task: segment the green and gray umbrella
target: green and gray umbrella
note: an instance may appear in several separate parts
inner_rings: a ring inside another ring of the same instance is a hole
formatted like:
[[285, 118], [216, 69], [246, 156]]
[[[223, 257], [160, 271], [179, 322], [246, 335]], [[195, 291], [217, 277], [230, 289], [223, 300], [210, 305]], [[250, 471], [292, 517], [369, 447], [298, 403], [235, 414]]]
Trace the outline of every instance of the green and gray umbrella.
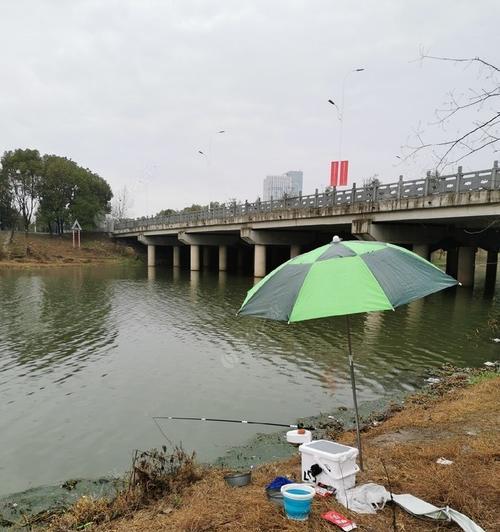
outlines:
[[386, 243], [371, 241], [342, 241], [335, 236], [332, 242], [289, 260], [268, 274], [249, 291], [238, 314], [287, 321], [288, 323], [333, 316], [346, 315], [351, 376], [361, 468], [362, 458], [354, 371], [348, 315], [358, 313], [389, 310], [457, 284], [457, 281], [423, 258], [401, 247]]

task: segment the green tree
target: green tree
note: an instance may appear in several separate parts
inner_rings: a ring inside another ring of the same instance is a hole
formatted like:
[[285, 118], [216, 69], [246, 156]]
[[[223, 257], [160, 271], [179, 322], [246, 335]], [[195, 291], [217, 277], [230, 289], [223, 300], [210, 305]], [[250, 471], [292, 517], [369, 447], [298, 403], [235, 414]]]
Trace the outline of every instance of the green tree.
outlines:
[[47, 226], [50, 232], [59, 234], [63, 234], [65, 224], [69, 223], [69, 208], [74, 200], [78, 187], [78, 180], [79, 168], [77, 164], [71, 160], [64, 157], [53, 155], [45, 155], [43, 159], [44, 166], [42, 179], [40, 189], [40, 206], [37, 216], [40, 222]]
[[63, 233], [65, 226], [78, 219], [83, 229], [91, 229], [95, 228], [97, 220], [110, 212], [110, 201], [112, 197], [112, 193], [108, 183], [104, 179], [87, 169], [82, 168], [73, 161], [67, 158], [54, 155], [45, 155], [43, 159], [43, 175], [40, 188], [40, 208], [36, 216], [49, 228], [50, 232]]
[[72, 220], [78, 219], [79, 222], [83, 229], [92, 229], [96, 227], [96, 223], [106, 215], [111, 212], [111, 200], [113, 196], [110, 186], [103, 178], [87, 169], [80, 168], [77, 188], [74, 199], [69, 208], [70, 215]]
[[192, 204], [191, 206], [183, 208], [181, 212], [184, 213], [195, 212], [203, 210], [204, 207], [202, 205], [196, 204]]
[[8, 228], [12, 228], [15, 224], [16, 214], [12, 207], [12, 199], [9, 186], [7, 180], [0, 171], [0, 230], [4, 230]]
[[161, 216], [169, 216], [175, 214], [177, 214], [177, 211], [173, 209], [168, 208], [166, 209], [162, 209], [162, 210], [158, 212], [156, 216], [160, 217]]
[[26, 233], [27, 233], [33, 216], [38, 205], [40, 184], [43, 166], [42, 161], [38, 150], [26, 149], [15, 149], [17, 150], [4, 152], [1, 161], [2, 171], [1, 169], [3, 183], [7, 190], [6, 197], [10, 198], [11, 208], [21, 219]]

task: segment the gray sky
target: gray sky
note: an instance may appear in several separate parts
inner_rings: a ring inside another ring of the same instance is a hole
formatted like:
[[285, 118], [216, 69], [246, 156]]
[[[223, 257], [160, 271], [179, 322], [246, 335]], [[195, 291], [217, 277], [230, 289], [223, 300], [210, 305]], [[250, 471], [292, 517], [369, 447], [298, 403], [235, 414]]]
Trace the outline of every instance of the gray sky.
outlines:
[[[135, 198], [131, 215], [152, 214], [163, 208], [233, 198], [253, 200], [262, 193], [263, 177], [293, 169], [303, 169], [305, 194], [328, 183], [329, 161], [338, 158], [339, 123], [329, 98], [340, 103], [342, 80], [353, 67], [366, 67], [366, 72], [352, 74], [346, 81], [343, 157], [350, 160], [350, 179], [359, 182], [376, 173], [384, 181], [396, 180], [399, 174], [415, 178], [432, 165], [430, 153], [400, 165], [401, 147], [411, 141], [413, 130], [434, 120], [434, 109], [444, 102], [451, 88], [460, 93], [482, 85], [477, 68], [417, 61], [421, 47], [432, 55], [481, 56], [494, 63], [500, 64], [499, 0], [384, 1], [282, 0], [0, 0], [0, 70], [0, 151], [26, 146], [68, 157], [106, 177], [115, 191], [124, 185]], [[489, 168], [495, 156], [491, 149], [463, 162], [464, 169]], [[444, 132], [434, 128], [430, 137], [438, 139], [468, 125], [465, 118]], [[210, 160], [196, 154], [199, 148], [207, 153], [212, 136]]]

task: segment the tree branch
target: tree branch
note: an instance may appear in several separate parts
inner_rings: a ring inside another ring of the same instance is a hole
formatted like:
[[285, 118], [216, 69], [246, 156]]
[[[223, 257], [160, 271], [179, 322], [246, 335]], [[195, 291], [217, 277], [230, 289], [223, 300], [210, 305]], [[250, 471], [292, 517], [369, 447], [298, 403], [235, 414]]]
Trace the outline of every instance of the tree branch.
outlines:
[[479, 57], [469, 58], [455, 58], [445, 57], [433, 56], [425, 54], [421, 54], [421, 59], [428, 59], [444, 61], [457, 62], [455, 63], [466, 62], [471, 63], [476, 62], [480, 63], [497, 72], [500, 72], [500, 68], [499, 68], [492, 64], [486, 61]]
[[[428, 125], [433, 126], [439, 125], [443, 131], [447, 129], [446, 125], [459, 116], [470, 120], [471, 124], [462, 135], [458, 126], [456, 137], [442, 142], [424, 142], [424, 132], [421, 127], [414, 133], [417, 143], [413, 146], [405, 146], [410, 151], [402, 160], [407, 160], [424, 150], [430, 150], [433, 156], [437, 161], [436, 170], [459, 161], [472, 154], [496, 143], [500, 143], [500, 109], [490, 103], [500, 96], [500, 83], [497, 75], [500, 71], [499, 67], [479, 57], [464, 58], [459, 57], [433, 56], [421, 49], [420, 60], [424, 59], [459, 63], [478, 64], [489, 70], [487, 74], [483, 73], [479, 76], [488, 81], [489, 86], [477, 89], [469, 88], [468, 93], [461, 94], [457, 97], [452, 90], [448, 93], [448, 100], [435, 110], [435, 121]], [[466, 113], [478, 112], [479, 118], [474, 118]], [[487, 116], [483, 121], [482, 116]]]

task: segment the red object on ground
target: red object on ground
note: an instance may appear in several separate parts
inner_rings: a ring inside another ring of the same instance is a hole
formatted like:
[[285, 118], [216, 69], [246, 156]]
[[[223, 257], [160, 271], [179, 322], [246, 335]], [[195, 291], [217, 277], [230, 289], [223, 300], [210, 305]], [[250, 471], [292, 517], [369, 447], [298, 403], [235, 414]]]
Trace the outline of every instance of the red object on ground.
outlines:
[[348, 181], [348, 164], [349, 164], [348, 160], [344, 160], [340, 162], [340, 173], [339, 186], [346, 186]]
[[335, 494], [335, 489], [329, 486], [327, 486], [319, 482], [316, 486], [316, 494], [319, 496], [324, 497], [328, 497], [333, 496], [334, 492]]
[[339, 161], [333, 161], [332, 160], [331, 165], [330, 185], [334, 187], [338, 186], [339, 168]]
[[348, 532], [357, 528], [357, 525], [353, 521], [349, 519], [337, 512], [333, 511], [329, 511], [321, 515], [322, 518], [336, 525], [340, 528], [345, 532]]

